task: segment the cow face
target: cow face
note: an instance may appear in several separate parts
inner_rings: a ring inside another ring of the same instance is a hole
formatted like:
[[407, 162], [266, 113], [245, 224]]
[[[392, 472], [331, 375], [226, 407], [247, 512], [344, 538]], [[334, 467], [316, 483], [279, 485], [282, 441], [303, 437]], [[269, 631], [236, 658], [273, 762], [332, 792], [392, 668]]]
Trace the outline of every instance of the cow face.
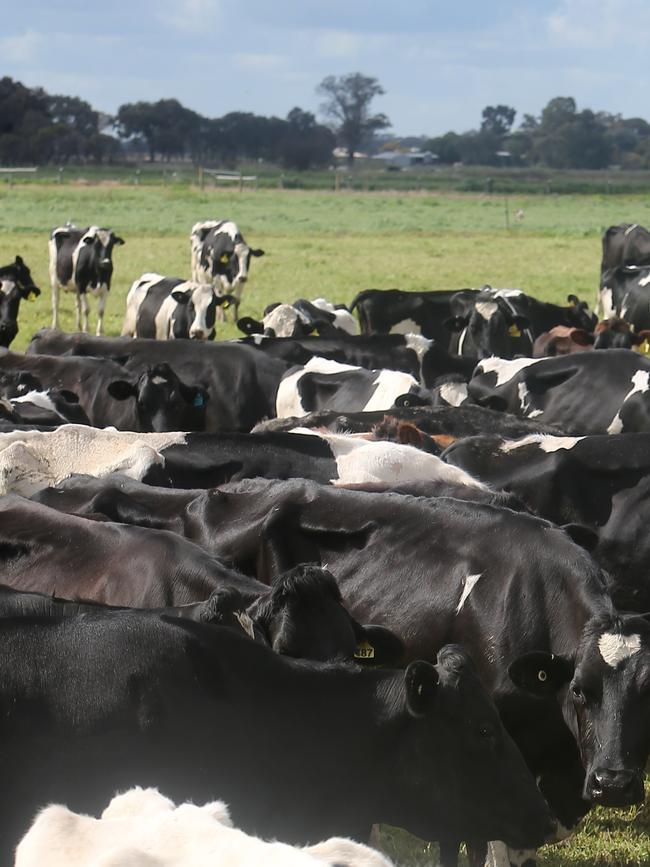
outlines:
[[[435, 667], [421, 661], [411, 663], [404, 673], [407, 711], [422, 723], [419, 739], [435, 738], [440, 747], [435, 753], [435, 766], [428, 767], [423, 757], [429, 753], [418, 744], [420, 762], [416, 766], [422, 784], [442, 788], [446, 802], [455, 801], [458, 805], [459, 828], [447, 828], [450, 837], [503, 840], [514, 848], [535, 848], [554, 832], [554, 824], [548, 808], [518, 750], [505, 730], [494, 705], [481, 683], [470, 659], [463, 649], [455, 645], [448, 645], [439, 651]], [[423, 803], [431, 810], [432, 805], [423, 797]], [[408, 772], [414, 774], [412, 764]]]
[[[179, 304], [187, 307], [187, 318], [189, 322], [188, 333], [190, 338], [199, 340], [214, 339], [216, 332], [215, 328], [216, 310], [217, 306], [222, 306], [226, 310], [233, 299], [230, 295], [217, 296], [212, 286], [208, 284], [194, 284], [184, 291], [174, 290], [171, 294], [172, 298]], [[184, 322], [178, 322], [179, 331], [173, 335], [180, 338], [186, 333]]]
[[207, 239], [204, 245], [204, 255], [202, 259], [202, 264], [209, 265], [213, 279], [220, 278], [223, 287], [229, 289], [247, 282], [251, 256], [259, 257], [265, 255], [263, 250], [250, 248], [238, 233], [233, 237], [227, 232], [215, 230]]
[[470, 317], [468, 329], [471, 342], [475, 348], [477, 357], [481, 359], [496, 356], [500, 358], [511, 358], [516, 354], [530, 354], [525, 350], [530, 348], [530, 342], [526, 334], [529, 323], [527, 317], [516, 313], [506, 299], [492, 294], [484, 296], [481, 294], [476, 302], [474, 309]]
[[98, 285], [104, 284], [110, 286], [113, 269], [112, 256], [114, 246], [122, 245], [126, 242], [111, 230], [92, 226], [84, 234], [81, 239], [78, 260], [81, 264], [85, 261], [90, 262]]
[[16, 256], [15, 262], [11, 265], [0, 268], [0, 346], [8, 347], [15, 337], [18, 331], [17, 317], [21, 300], [35, 300], [40, 294], [40, 289], [34, 285], [30, 271], [20, 256]]
[[510, 666], [511, 677], [518, 686], [542, 697], [560, 689], [565, 719], [577, 741], [586, 775], [583, 793], [585, 799], [605, 806], [620, 807], [642, 802], [644, 797], [643, 776], [650, 749], [650, 624], [645, 617], [630, 615], [594, 617], [586, 626], [574, 660], [545, 653], [526, 654]]
[[206, 407], [208, 399], [207, 391], [201, 386], [189, 386], [182, 382], [168, 364], [163, 363], [147, 369], [135, 383], [125, 380], [118, 380], [108, 384], [108, 393], [116, 400], [135, 398], [141, 431], [193, 431], [204, 430]]

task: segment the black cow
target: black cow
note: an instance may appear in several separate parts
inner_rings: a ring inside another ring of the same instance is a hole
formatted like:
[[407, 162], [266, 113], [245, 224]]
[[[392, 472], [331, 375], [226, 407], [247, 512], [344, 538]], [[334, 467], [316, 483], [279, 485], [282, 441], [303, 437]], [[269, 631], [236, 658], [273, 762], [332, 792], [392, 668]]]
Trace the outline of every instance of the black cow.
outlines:
[[59, 289], [75, 292], [77, 330], [88, 331], [88, 290], [98, 299], [96, 335], [101, 335], [103, 327], [103, 317], [113, 271], [112, 254], [115, 245], [122, 245], [126, 242], [111, 230], [93, 226], [82, 229], [68, 223], [52, 230], [49, 243], [49, 271], [52, 290], [53, 328], [58, 328]]
[[[549, 812], [463, 650], [454, 646], [439, 649], [436, 665], [418, 660], [403, 671], [290, 660], [227, 629], [141, 612], [123, 612], [56, 621], [20, 618], [0, 621], [0, 700], [4, 706], [1, 752], [4, 779], [0, 841], [3, 851], [10, 852], [39, 806], [54, 801], [88, 813], [98, 813], [108, 793], [138, 785], [157, 787], [176, 801], [226, 800], [235, 825], [265, 837], [303, 843], [337, 834], [363, 838], [374, 821], [400, 825], [426, 839], [501, 836], [516, 846], [539, 844], [552, 828]], [[262, 738], [265, 748], [250, 748]]]
[[217, 221], [212, 220], [194, 224], [191, 233], [191, 265], [192, 281], [199, 283], [207, 283], [213, 285], [217, 294], [233, 294], [234, 321], [237, 320], [242, 291], [248, 277], [251, 257], [260, 257], [264, 255], [264, 250], [251, 248], [244, 239], [238, 227], [234, 222], [227, 220]]
[[200, 385], [186, 386], [166, 364], [147, 368], [139, 374], [110, 359], [26, 355], [5, 351], [0, 353], [0, 374], [12, 374], [27, 373], [36, 378], [44, 388], [62, 390], [78, 396], [79, 406], [94, 427], [114, 426], [120, 430], [141, 431], [160, 431], [200, 429], [204, 427], [209, 400], [207, 390]]
[[[386, 624], [406, 641], [408, 659], [427, 655], [450, 639], [468, 644], [507, 724], [565, 827], [573, 824], [591, 802], [623, 806], [643, 799], [643, 772], [650, 750], [650, 696], [642, 690], [650, 658], [650, 624], [644, 618], [616, 612], [606, 589], [605, 577], [588, 554], [564, 532], [541, 519], [492, 506], [443, 498], [437, 501], [320, 487], [306, 481], [268, 482], [257, 480], [224, 486], [215, 544], [221, 543], [221, 556], [245, 568], [257, 563], [256, 577], [266, 580], [274, 571], [307, 561], [326, 563], [340, 586], [346, 605], [357, 618]], [[535, 698], [514, 687], [507, 676], [512, 669], [520, 686], [538, 693]]]
[[20, 301], [24, 299], [32, 301], [41, 294], [41, 290], [33, 283], [30, 271], [20, 256], [16, 256], [14, 263], [0, 267], [0, 346], [8, 347], [18, 333], [18, 325], [17, 321]]
[[599, 296], [599, 303], [603, 311], [603, 316], [608, 318], [619, 317], [629, 323], [633, 331], [638, 333], [650, 329], [650, 266], [627, 266], [608, 271], [603, 275]]
[[616, 268], [632, 265], [640, 266], [645, 265], [650, 265], [650, 233], [643, 227], [637, 224], [629, 224], [625, 223], [609, 227], [603, 234], [602, 245], [601, 275]]
[[445, 322], [449, 317], [462, 316], [472, 304], [478, 290], [470, 289], [447, 291], [413, 291], [368, 289], [357, 294], [350, 306], [350, 310], [358, 309], [361, 335], [397, 333], [402, 334], [418, 334], [439, 341], [443, 347], [449, 345], [449, 334]]
[[216, 295], [211, 285], [194, 283], [178, 278], [172, 278], [153, 273], [147, 273], [134, 281], [127, 296], [125, 318], [121, 336], [162, 339], [188, 339], [213, 340], [216, 334], [215, 321], [217, 307], [223, 305], [225, 310], [232, 299], [230, 295]]
[[3, 428], [8, 429], [10, 423], [22, 429], [29, 427], [37, 428], [54, 427], [70, 423], [74, 424], [89, 425], [90, 421], [80, 404], [78, 396], [72, 391], [56, 389], [40, 390], [27, 391], [21, 396], [10, 399], [0, 400], [0, 419], [6, 423]]
[[497, 289], [487, 286], [474, 297], [474, 306], [470, 313], [453, 317], [447, 322], [450, 329], [459, 333], [457, 339], [451, 343], [451, 349], [461, 355], [480, 359], [495, 356], [511, 359], [517, 355], [530, 356], [535, 339], [555, 326], [562, 325], [592, 331], [597, 321], [596, 317], [588, 312], [588, 305], [573, 295], [568, 296], [569, 306], [565, 307], [540, 301], [516, 289]]
[[275, 415], [275, 398], [278, 385], [288, 365], [277, 359], [269, 358], [249, 347], [230, 343], [213, 343], [205, 341], [160, 341], [148, 339], [112, 338], [99, 338], [81, 334], [66, 334], [46, 329], [36, 334], [28, 349], [28, 356], [51, 352], [55, 355], [95, 356], [122, 361], [129, 376], [138, 376], [148, 368], [161, 363], [168, 363], [184, 382], [199, 383], [207, 395], [205, 429], [212, 432], [227, 431], [248, 431], [261, 419]]
[[303, 337], [315, 332], [321, 336], [333, 337], [357, 334], [356, 323], [345, 304], [335, 306], [323, 299], [316, 299], [312, 302], [300, 299], [292, 304], [275, 303], [268, 305], [263, 312], [263, 319], [259, 321], [249, 317], [244, 317], [237, 322], [238, 328], [247, 335], [260, 334], [272, 337]]
[[575, 435], [650, 431], [650, 360], [639, 353], [618, 349], [605, 352], [589, 352], [544, 359], [522, 358], [509, 361], [496, 358], [483, 359], [468, 386], [469, 396], [480, 405], [510, 412], [548, 424], [558, 425], [567, 432]]

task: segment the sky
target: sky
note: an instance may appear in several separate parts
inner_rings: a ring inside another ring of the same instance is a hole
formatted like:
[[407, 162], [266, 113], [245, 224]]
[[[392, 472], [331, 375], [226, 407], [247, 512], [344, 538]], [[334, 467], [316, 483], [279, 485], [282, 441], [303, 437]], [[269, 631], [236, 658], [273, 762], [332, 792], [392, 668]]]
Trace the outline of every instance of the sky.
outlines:
[[360, 72], [377, 78], [386, 92], [373, 106], [388, 115], [395, 135], [434, 135], [477, 128], [485, 105], [506, 104], [517, 109], [516, 127], [525, 113], [537, 115], [554, 96], [574, 96], [579, 107], [650, 119], [650, 0], [466, 0], [454, 3], [447, 0], [180, 0], [117, 0], [95, 3], [84, 0], [22, 0], [3, 4], [0, 37], [0, 73], [51, 92], [83, 97], [99, 110], [114, 113], [121, 103], [175, 97], [186, 106], [212, 118], [236, 110], [283, 117], [295, 106], [317, 113], [321, 102], [315, 88], [325, 76]]

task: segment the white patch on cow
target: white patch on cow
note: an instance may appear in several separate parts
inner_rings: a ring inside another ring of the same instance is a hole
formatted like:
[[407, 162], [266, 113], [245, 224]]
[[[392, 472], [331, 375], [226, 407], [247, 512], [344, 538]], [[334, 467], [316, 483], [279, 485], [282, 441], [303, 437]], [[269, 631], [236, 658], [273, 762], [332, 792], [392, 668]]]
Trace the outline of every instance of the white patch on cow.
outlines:
[[391, 326], [389, 333], [394, 334], [421, 334], [421, 326], [409, 318], [407, 318]]
[[527, 418], [531, 419], [532, 418], [539, 417], [537, 416], [543, 415], [543, 410], [539, 409], [532, 411], [528, 413]]
[[482, 572], [477, 574], [469, 575], [464, 579], [464, 584], [460, 599], [456, 609], [456, 614], [459, 614], [463, 607], [472, 590], [482, 575]]
[[211, 330], [207, 323], [207, 316], [208, 310], [215, 297], [214, 291], [211, 285], [196, 283], [188, 283], [186, 284], [181, 284], [181, 287], [187, 285], [191, 293], [191, 301], [194, 307], [195, 315], [190, 325], [189, 332], [190, 337], [199, 337], [206, 340]]
[[334, 326], [352, 335], [358, 334], [358, 322], [349, 310], [341, 309], [336, 309], [333, 304], [322, 298], [318, 298], [311, 302], [317, 308], [330, 313], [335, 316]]
[[525, 446], [536, 444], [543, 452], [550, 453], [560, 450], [570, 450], [581, 440], [586, 437], [563, 437], [541, 434], [531, 434], [519, 439], [506, 441], [500, 446], [500, 451], [505, 452], [509, 452]]
[[412, 387], [418, 385], [418, 381], [411, 375], [400, 371], [381, 370], [373, 383], [375, 390], [367, 404], [363, 407], [363, 411], [383, 410], [391, 407], [397, 397], [410, 391]]
[[623, 424], [620, 415], [622, 409], [627, 400], [636, 393], [643, 393], [649, 390], [649, 379], [650, 375], [649, 371], [637, 370], [631, 379], [632, 387], [623, 400], [620, 408], [607, 429], [607, 433], [611, 435], [621, 433], [623, 429]]
[[19, 397], [13, 398], [10, 403], [15, 404], [26, 403], [28, 402], [34, 405], [53, 412], [57, 412], [56, 408], [50, 397], [48, 392], [37, 391], [33, 390]]
[[439, 387], [440, 397], [448, 404], [456, 407], [462, 405], [468, 396], [467, 383], [445, 383]]
[[254, 334], [252, 336], [254, 343], [258, 346], [262, 344], [264, 340], [268, 339], [265, 335], [259, 334]]
[[157, 340], [165, 340], [173, 338], [173, 332], [174, 314], [180, 304], [170, 294], [162, 302], [154, 318], [155, 335]]
[[493, 356], [479, 362], [476, 369], [479, 372], [483, 373], [496, 372], [497, 378], [495, 385], [500, 386], [510, 381], [520, 370], [537, 363], [544, 359], [522, 358], [507, 360]]
[[479, 301], [475, 305], [475, 310], [481, 317], [487, 321], [498, 311], [498, 304], [494, 302]]
[[161, 376], [157, 375], [152, 378], [151, 382], [154, 384], [159, 385], [165, 384], [169, 381], [168, 380]]
[[600, 318], [605, 319], [612, 317], [614, 313], [613, 302], [613, 293], [612, 289], [608, 287], [604, 287], [599, 291], [597, 307], [597, 313], [600, 309]]
[[308, 413], [301, 404], [297, 386], [300, 379], [305, 373], [335, 373], [344, 371], [361, 370], [361, 368], [318, 357], [313, 357], [301, 368], [287, 375], [281, 380], [276, 397], [276, 417], [281, 418], [294, 416], [299, 417]]
[[638, 224], [632, 224], [625, 230], [624, 235], [624, 237], [628, 235], [638, 227]]
[[650, 271], [647, 276], [643, 278], [638, 281], [638, 285], [644, 287], [650, 284]]
[[15, 289], [16, 285], [14, 281], [7, 279], [3, 279], [5, 280], [0, 281], [0, 292], [7, 295], [11, 293]]
[[418, 333], [407, 333], [405, 336], [405, 343], [407, 348], [415, 352], [421, 368], [424, 355], [430, 348], [433, 342], [433, 340], [427, 338]]
[[601, 655], [606, 664], [615, 669], [619, 664], [641, 650], [641, 637], [639, 634], [629, 635], [622, 635], [618, 633], [603, 633], [598, 640], [598, 647]]
[[466, 326], [462, 331], [459, 337], [457, 352], [458, 356], [462, 355], [463, 346], [468, 332], [468, 328]]
[[531, 397], [526, 385], [524, 382], [520, 382], [517, 387], [518, 395], [519, 398], [521, 411], [524, 416], [530, 410], [529, 403]]
[[272, 310], [268, 315], [264, 317], [262, 322], [264, 329], [268, 328], [273, 330], [276, 337], [291, 337], [294, 335], [296, 323], [299, 318], [302, 320], [295, 308], [291, 305], [287, 304], [281, 304]]

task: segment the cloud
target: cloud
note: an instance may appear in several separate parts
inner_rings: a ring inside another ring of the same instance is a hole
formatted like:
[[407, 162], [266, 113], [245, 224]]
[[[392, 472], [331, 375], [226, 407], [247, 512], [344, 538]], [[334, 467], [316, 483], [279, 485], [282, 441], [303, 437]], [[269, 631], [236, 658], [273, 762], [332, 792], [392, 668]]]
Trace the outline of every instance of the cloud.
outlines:
[[238, 68], [245, 70], [263, 72], [268, 72], [278, 70], [286, 66], [287, 57], [284, 55], [268, 53], [239, 52], [231, 55], [232, 60]]
[[19, 63], [29, 63], [37, 58], [44, 43], [44, 39], [43, 35], [32, 30], [28, 30], [22, 35], [11, 36], [0, 39], [0, 54], [4, 61]]
[[159, 21], [171, 29], [186, 33], [200, 33], [209, 32], [214, 33], [214, 26], [221, 22], [221, 5], [220, 0], [168, 0], [163, 8], [156, 15]]
[[326, 58], [347, 59], [356, 58], [360, 53], [362, 41], [359, 35], [348, 31], [332, 30], [326, 30], [319, 33], [316, 39], [316, 46], [319, 56]]
[[610, 50], [615, 44], [618, 50], [624, 45], [644, 45], [647, 41], [647, 31], [650, 26], [650, 7], [645, 0], [561, 0], [556, 11], [546, 17], [546, 25], [550, 37], [561, 44], [574, 46], [578, 48]]

